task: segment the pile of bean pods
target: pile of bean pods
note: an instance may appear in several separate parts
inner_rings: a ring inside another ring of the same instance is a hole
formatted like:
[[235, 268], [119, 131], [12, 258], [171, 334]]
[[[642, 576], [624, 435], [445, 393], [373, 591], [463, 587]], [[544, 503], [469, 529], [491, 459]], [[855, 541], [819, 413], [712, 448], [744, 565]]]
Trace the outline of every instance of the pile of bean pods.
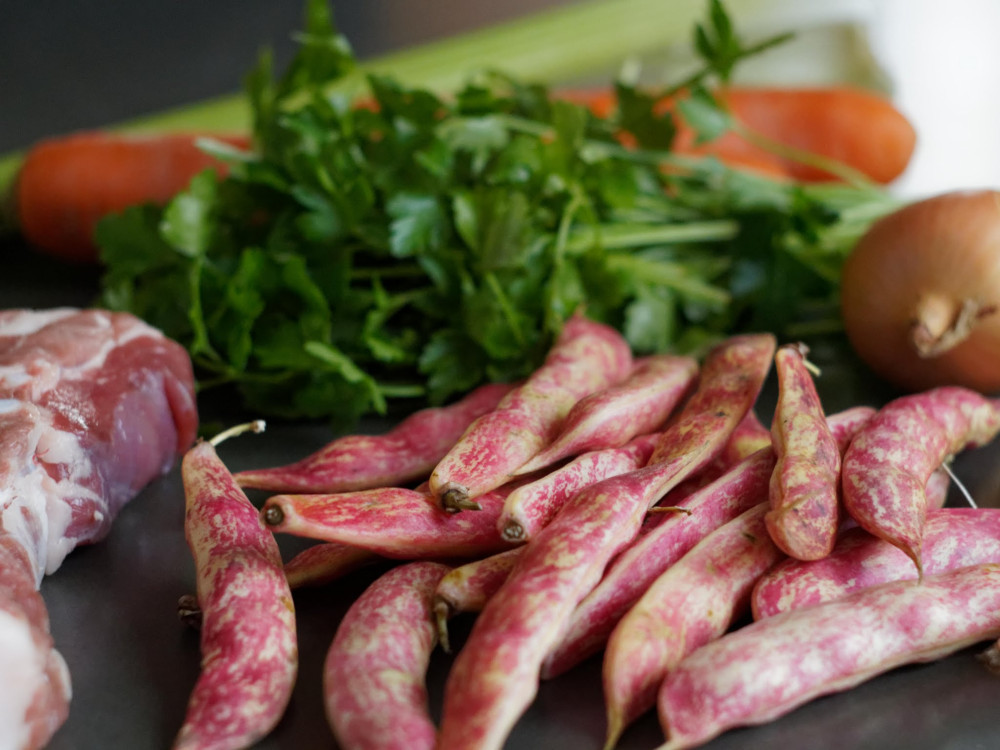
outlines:
[[[397, 560], [348, 609], [325, 658], [323, 688], [327, 717], [340, 748], [498, 750], [534, 698], [539, 684], [602, 650], [608, 749], [641, 714], [657, 708], [669, 749], [695, 747], [731, 728], [770, 720], [824, 693], [842, 690], [904, 663], [929, 660], [1000, 635], [1000, 509], [943, 508], [949, 481], [942, 467], [957, 452], [990, 441], [1000, 429], [1000, 403], [963, 388], [947, 387], [826, 415], [802, 345], [778, 345], [772, 334], [744, 334], [720, 342], [702, 360], [661, 354], [636, 360], [615, 330], [575, 314], [540, 368], [521, 383], [484, 385], [454, 404], [420, 410], [383, 435], [345, 435], [295, 464], [231, 474], [208, 442], [195, 446], [183, 460], [188, 538], [196, 563], [204, 661], [176, 747], [246, 747], [271, 731], [286, 709], [297, 669], [293, 587], [330, 581], [375, 560]], [[440, 722], [427, 711], [426, 670], [436, 644], [449, 649], [447, 621], [458, 612], [478, 613], [449, 670]], [[770, 430], [758, 421], [753, 408], [773, 365], [779, 392]], [[283, 564], [273, 535], [279, 532], [320, 540]], [[258, 511], [243, 492], [248, 487], [273, 493]]]

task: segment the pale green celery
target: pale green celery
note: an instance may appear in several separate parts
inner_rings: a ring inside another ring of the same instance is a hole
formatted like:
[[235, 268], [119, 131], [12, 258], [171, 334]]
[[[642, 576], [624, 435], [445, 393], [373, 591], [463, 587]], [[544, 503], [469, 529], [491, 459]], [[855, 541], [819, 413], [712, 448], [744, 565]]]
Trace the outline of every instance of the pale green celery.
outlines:
[[[648, 55], [685, 39], [706, 8], [704, 0], [586, 0], [544, 10], [502, 23], [362, 62], [359, 74], [371, 72], [390, 74], [404, 83], [444, 91], [456, 88], [474, 71], [492, 68], [529, 80], [552, 84], [616, 70], [627, 58]], [[187, 130], [249, 132], [250, 123], [249, 105], [242, 95], [229, 95], [107, 126], [110, 131], [148, 133]], [[24, 155], [19, 151], [0, 156], [0, 193], [7, 193]], [[734, 20], [774, 5], [776, 0], [743, 0]], [[356, 78], [338, 83], [343, 86], [359, 83]]]
[[415, 384], [380, 384], [376, 387], [380, 395], [386, 399], [418, 398], [425, 397], [427, 393], [427, 389], [421, 385]]

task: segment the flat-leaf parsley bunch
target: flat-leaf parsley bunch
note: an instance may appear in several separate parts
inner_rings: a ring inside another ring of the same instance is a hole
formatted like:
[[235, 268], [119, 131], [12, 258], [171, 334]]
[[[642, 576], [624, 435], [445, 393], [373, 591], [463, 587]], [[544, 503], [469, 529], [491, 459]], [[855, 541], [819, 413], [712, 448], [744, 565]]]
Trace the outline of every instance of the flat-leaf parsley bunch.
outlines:
[[[691, 351], [720, 336], [748, 327], [782, 330], [789, 321], [824, 320], [831, 314], [839, 264], [854, 237], [847, 214], [884, 199], [875, 189], [852, 186], [808, 188], [735, 171], [712, 159], [683, 158], [670, 152], [674, 128], [671, 114], [656, 111], [657, 95], [618, 82], [618, 111], [607, 120], [546, 90], [495, 72], [475, 73], [461, 90], [446, 95], [404, 86], [387, 76], [360, 75], [349, 45], [334, 27], [325, 1], [311, 0], [297, 57], [277, 80], [266, 54], [246, 81], [253, 113], [255, 150], [247, 155], [205, 144], [232, 165], [224, 180], [206, 171], [163, 209], [145, 205], [104, 221], [97, 232], [106, 270], [101, 305], [134, 312], [188, 347], [202, 388], [233, 383], [252, 411], [289, 417], [329, 417], [347, 423], [368, 412], [384, 413], [394, 403], [439, 403], [484, 381], [521, 378], [537, 366], [566, 318], [577, 309], [620, 328], [636, 352]], [[705, 66], [683, 82], [691, 93], [684, 115], [705, 139], [717, 135], [727, 116], [704, 87], [727, 76], [736, 62], [775, 41], [744, 48], [718, 2], [712, 2], [709, 20], [694, 36]]]

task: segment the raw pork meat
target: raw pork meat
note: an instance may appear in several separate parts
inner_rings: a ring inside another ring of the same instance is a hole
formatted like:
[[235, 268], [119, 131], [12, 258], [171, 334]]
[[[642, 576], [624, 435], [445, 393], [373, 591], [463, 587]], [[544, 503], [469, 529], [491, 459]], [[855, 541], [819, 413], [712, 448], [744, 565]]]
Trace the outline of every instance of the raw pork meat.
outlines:
[[43, 311], [19, 310], [0, 311], [0, 675], [0, 750], [42, 747], [67, 716], [70, 691], [67, 669], [49, 634], [48, 617], [38, 589], [44, 575], [55, 571], [73, 547], [105, 537], [117, 512], [151, 480], [171, 468], [177, 456], [193, 442], [198, 424], [190, 360], [182, 347], [130, 314], [62, 308]]

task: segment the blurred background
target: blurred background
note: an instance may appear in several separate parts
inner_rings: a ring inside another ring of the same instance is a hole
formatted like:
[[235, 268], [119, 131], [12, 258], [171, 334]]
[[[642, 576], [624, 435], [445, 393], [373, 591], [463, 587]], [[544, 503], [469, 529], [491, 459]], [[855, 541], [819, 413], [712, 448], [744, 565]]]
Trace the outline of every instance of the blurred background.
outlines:
[[[0, 153], [21, 148], [44, 136], [112, 123], [237, 91], [262, 46], [273, 48], [280, 69], [294, 49], [293, 33], [300, 27], [303, 3], [296, 0], [0, 0]], [[740, 81], [751, 83], [857, 83], [889, 92], [918, 129], [919, 143], [912, 165], [893, 189], [907, 195], [1000, 184], [1000, 44], [1000, 2], [989, 0], [730, 0], [725, 4], [749, 37], [795, 28], [797, 40], [741, 68]], [[579, 0], [332, 0], [336, 21], [363, 59]], [[702, 0], [662, 0], [676, 18], [663, 26], [662, 60], [674, 68], [684, 65], [692, 19], [702, 16]], [[616, 71], [610, 70], [587, 79], [607, 82]]]

